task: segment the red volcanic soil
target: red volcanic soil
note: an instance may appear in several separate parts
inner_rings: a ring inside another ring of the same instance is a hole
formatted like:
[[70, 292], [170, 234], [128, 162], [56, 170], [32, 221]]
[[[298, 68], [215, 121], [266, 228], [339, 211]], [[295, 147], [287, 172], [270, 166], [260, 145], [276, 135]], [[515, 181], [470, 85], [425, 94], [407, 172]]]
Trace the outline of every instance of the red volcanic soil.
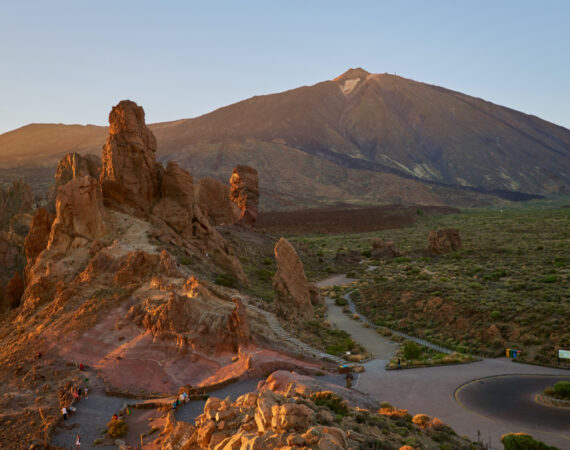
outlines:
[[459, 213], [460, 209], [444, 206], [390, 205], [353, 209], [333, 209], [333, 208], [261, 213], [258, 217], [257, 226], [261, 230], [272, 233], [276, 232], [292, 234], [319, 233], [364, 232], [386, 229], [400, 228], [415, 222], [419, 217], [418, 213], [425, 215], [435, 215]]

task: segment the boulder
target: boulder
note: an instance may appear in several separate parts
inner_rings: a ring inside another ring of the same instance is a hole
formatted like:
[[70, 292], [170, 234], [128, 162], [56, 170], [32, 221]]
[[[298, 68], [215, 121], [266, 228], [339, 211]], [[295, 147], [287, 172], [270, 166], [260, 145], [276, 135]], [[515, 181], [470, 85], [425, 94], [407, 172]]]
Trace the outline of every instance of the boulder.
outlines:
[[257, 219], [258, 212], [259, 192], [259, 183], [257, 170], [251, 167], [243, 165], [238, 165], [233, 170], [230, 180], [230, 198], [239, 208], [241, 212], [236, 224], [248, 227], [253, 227]]
[[55, 218], [55, 215], [51, 214], [44, 208], [39, 208], [36, 212], [32, 220], [29, 232], [24, 241], [24, 250], [26, 258], [26, 267], [24, 273], [24, 279], [26, 284], [30, 283], [30, 278], [31, 270], [36, 262], [38, 257], [47, 247], [49, 239], [51, 228]]
[[292, 319], [297, 318], [303, 320], [309, 320], [314, 317], [311, 299], [311, 286], [308, 282], [305, 275], [303, 264], [292, 245], [285, 238], [281, 238], [276, 245], [274, 251], [278, 269], [273, 279], [273, 284], [276, 294], [276, 298], [275, 302], [277, 314], [283, 317]]
[[92, 241], [102, 237], [107, 233], [106, 217], [101, 190], [96, 180], [88, 175], [80, 178], [74, 179], [64, 185], [59, 187], [56, 199], [56, 216], [51, 229], [47, 245], [47, 249], [52, 249], [58, 252], [66, 252], [71, 248], [84, 247]]
[[459, 232], [457, 229], [449, 228], [451, 229], [445, 229], [434, 231], [430, 231], [428, 237], [428, 243], [427, 250], [432, 253], [437, 254], [442, 254], [457, 250], [462, 247]]
[[123, 212], [132, 213], [138, 216], [146, 217], [151, 211], [155, 201], [159, 196], [163, 168], [156, 160], [157, 141], [151, 130], [145, 124], [145, 114], [143, 108], [131, 101], [125, 100], [113, 107], [109, 117], [109, 135], [103, 149], [102, 166], [100, 179], [105, 205]]
[[240, 208], [230, 198], [230, 188], [226, 185], [218, 180], [211, 178], [203, 178], [198, 181], [195, 192], [195, 202], [202, 212], [214, 226], [226, 224], [231, 224], [237, 221], [241, 214]]
[[403, 256], [403, 254], [396, 246], [394, 242], [390, 241], [385, 241], [382, 239], [377, 237], [372, 239], [372, 245], [371, 256], [375, 258], [392, 258], [396, 257]]

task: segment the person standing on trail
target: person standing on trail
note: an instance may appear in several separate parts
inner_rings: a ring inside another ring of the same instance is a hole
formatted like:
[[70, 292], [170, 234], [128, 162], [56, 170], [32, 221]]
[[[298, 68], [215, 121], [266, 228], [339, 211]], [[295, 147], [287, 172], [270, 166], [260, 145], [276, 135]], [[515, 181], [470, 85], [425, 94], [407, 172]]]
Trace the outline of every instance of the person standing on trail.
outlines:
[[67, 420], [68, 416], [68, 412], [66, 407], [64, 406], [61, 411], [62, 413], [63, 419], [66, 420]]
[[89, 387], [85, 386], [84, 391], [84, 396], [86, 400], [88, 397], [88, 388]]
[[79, 434], [76, 437], [75, 442], [76, 450], [79, 450], [81, 446], [81, 441], [80, 443], [81, 438]]
[[397, 363], [397, 369], [401, 369], [401, 362], [400, 358], [398, 358]]

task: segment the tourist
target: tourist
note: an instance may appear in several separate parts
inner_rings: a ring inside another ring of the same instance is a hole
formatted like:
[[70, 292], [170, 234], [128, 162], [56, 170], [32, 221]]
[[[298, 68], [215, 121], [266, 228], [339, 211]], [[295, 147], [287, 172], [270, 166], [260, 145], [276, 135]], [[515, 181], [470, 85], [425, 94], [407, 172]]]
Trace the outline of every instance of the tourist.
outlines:
[[81, 441], [80, 443], [81, 438], [79, 434], [76, 437], [75, 442], [76, 450], [79, 450], [81, 445]]
[[351, 389], [353, 380], [354, 377], [352, 372], [348, 372], [346, 375], [346, 387]]
[[85, 386], [84, 391], [84, 396], [86, 400], [88, 397], [88, 388], [89, 387]]
[[397, 360], [397, 369], [401, 369], [401, 361], [399, 357]]
[[66, 407], [64, 406], [61, 411], [62, 413], [63, 419], [66, 420], [67, 420], [68, 416], [68, 412]]
[[82, 363], [79, 364], [79, 369], [80, 371], [84, 371], [84, 364]]

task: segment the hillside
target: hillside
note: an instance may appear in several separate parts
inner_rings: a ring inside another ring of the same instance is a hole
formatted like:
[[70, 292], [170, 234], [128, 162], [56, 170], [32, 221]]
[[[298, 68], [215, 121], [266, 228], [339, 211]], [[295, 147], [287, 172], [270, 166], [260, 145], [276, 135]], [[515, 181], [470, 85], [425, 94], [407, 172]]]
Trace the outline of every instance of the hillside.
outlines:
[[[173, 159], [200, 177], [208, 176], [223, 179], [230, 168], [241, 162], [257, 168], [260, 173], [263, 206], [279, 209], [293, 204], [327, 206], [338, 202], [349, 204], [378, 204], [394, 202], [457, 204], [458, 198], [468, 203], [493, 201], [472, 192], [506, 191], [539, 195], [568, 192], [570, 181], [570, 131], [546, 121], [454, 91], [387, 74], [371, 74], [361, 69], [352, 69], [332, 80], [271, 95], [257, 96], [217, 110], [199, 117], [150, 125], [159, 142], [158, 158], [163, 162]], [[31, 125], [0, 135], [0, 167], [54, 165], [65, 152], [99, 153], [106, 133], [105, 127], [50, 125]]]

